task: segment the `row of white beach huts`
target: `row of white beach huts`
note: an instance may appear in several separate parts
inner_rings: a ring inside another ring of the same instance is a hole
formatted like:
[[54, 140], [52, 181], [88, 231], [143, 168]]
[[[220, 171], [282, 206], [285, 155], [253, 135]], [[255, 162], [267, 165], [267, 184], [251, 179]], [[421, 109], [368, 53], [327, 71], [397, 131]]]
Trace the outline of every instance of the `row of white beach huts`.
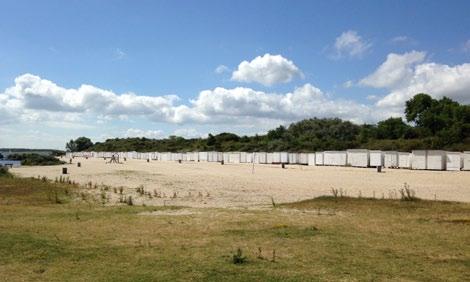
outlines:
[[121, 159], [136, 159], [164, 161], [181, 161], [235, 163], [276, 164], [290, 164], [316, 166], [340, 166], [363, 167], [377, 167], [411, 169], [424, 170], [450, 170], [454, 171], [465, 170], [470, 170], [470, 151], [466, 152], [451, 152], [439, 150], [415, 150], [411, 152], [384, 151], [355, 149], [343, 151], [329, 151], [310, 153], [266, 152], [188, 152], [184, 153], [162, 152], [150, 152], [146, 153], [134, 152], [80, 152], [66, 153], [66, 158], [79, 157], [104, 158], [110, 158], [117, 155]]

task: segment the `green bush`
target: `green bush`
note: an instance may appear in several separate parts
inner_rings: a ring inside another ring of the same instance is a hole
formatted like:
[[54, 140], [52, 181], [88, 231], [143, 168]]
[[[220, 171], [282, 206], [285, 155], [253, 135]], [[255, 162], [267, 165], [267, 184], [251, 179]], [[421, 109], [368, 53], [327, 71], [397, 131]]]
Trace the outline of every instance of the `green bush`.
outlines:
[[65, 162], [60, 160], [53, 156], [49, 155], [46, 156], [33, 153], [26, 153], [24, 154], [13, 154], [8, 157], [10, 160], [14, 160], [21, 161], [21, 164], [27, 166], [37, 166], [54, 165], [65, 164]]

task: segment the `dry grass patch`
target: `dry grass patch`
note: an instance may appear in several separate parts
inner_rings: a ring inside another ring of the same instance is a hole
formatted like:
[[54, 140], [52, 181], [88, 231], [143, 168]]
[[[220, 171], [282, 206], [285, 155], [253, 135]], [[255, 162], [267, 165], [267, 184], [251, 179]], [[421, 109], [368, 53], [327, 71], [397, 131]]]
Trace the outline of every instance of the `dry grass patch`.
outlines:
[[[79, 195], [82, 188], [67, 184], [56, 184], [35, 179], [0, 178], [0, 270], [2, 277], [10, 281], [28, 280], [95, 281], [186, 281], [190, 280], [211, 281], [248, 281], [286, 281], [313, 280], [326, 281], [349, 280], [379, 280], [464, 281], [470, 274], [470, 235], [470, 227], [467, 223], [470, 213], [470, 204], [447, 202], [358, 199], [325, 197], [291, 204], [276, 204], [276, 208], [265, 210], [219, 209], [190, 209], [198, 213], [173, 215], [188, 209], [177, 207], [149, 207], [121, 205], [117, 206], [104, 206], [98, 201], [82, 201]], [[48, 200], [48, 191], [58, 190], [63, 203], [57, 204]], [[155, 213], [159, 216], [141, 216]], [[8, 206], [2, 203], [8, 199]], [[292, 209], [295, 213], [285, 212]]]

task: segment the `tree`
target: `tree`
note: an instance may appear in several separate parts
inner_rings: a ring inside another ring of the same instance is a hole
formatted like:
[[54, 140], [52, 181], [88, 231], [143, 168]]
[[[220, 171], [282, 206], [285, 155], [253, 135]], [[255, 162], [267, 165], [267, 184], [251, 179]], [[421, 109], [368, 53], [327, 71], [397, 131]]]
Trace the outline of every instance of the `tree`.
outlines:
[[380, 139], [396, 139], [403, 138], [410, 127], [405, 123], [403, 122], [402, 118], [392, 118], [392, 117], [388, 119], [383, 121], [380, 121], [377, 126], [377, 138]]
[[85, 137], [80, 137], [75, 140], [71, 140], [67, 143], [66, 144], [66, 150], [72, 152], [83, 151], [88, 149], [92, 147], [93, 145], [93, 143], [89, 138]]
[[427, 94], [422, 93], [418, 93], [420, 94], [417, 94], [412, 98], [406, 102], [405, 112], [406, 118], [408, 122], [413, 122], [419, 126], [422, 119], [423, 112], [424, 113], [432, 106], [433, 102], [433, 100], [431, 96]]
[[2, 153], [0, 153], [0, 159], [1, 161], [4, 157]]

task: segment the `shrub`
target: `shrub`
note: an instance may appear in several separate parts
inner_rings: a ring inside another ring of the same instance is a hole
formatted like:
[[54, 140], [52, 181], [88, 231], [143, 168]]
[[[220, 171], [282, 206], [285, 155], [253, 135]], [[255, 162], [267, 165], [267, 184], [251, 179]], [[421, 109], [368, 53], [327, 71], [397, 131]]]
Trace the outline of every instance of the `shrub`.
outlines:
[[246, 258], [247, 257], [243, 256], [242, 251], [240, 248], [238, 248], [236, 253], [234, 255], [233, 253], [232, 262], [235, 264], [242, 264], [246, 262]]

